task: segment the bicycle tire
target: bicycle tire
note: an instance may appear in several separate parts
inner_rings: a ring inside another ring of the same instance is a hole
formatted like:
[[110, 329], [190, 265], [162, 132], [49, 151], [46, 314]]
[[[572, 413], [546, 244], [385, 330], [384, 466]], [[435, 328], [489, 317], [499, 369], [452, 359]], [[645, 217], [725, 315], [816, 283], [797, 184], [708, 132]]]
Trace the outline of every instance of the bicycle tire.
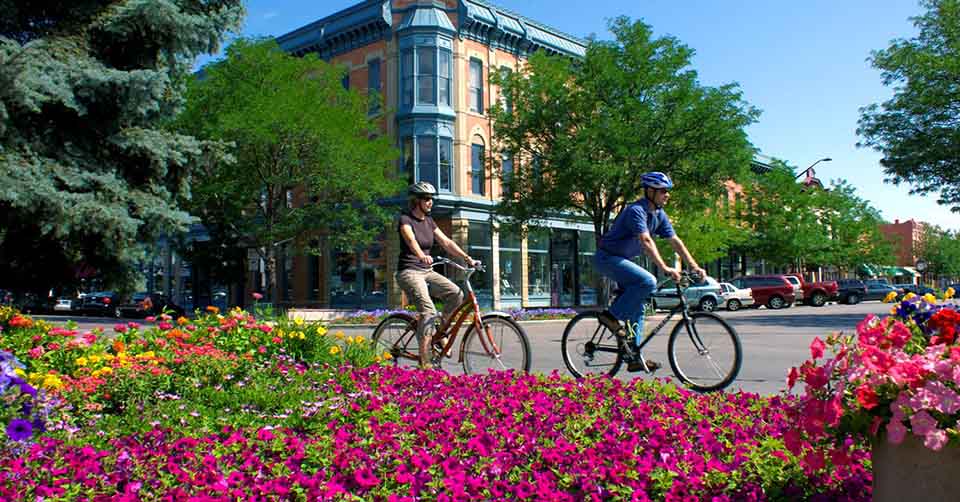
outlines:
[[[588, 311], [575, 316], [567, 325], [562, 336], [561, 347], [564, 362], [570, 372], [577, 378], [582, 378], [589, 375], [601, 375], [614, 376], [619, 370], [622, 364], [624, 351], [623, 341], [601, 323], [598, 318], [599, 312], [595, 311]], [[598, 362], [598, 354], [604, 355], [602, 359]]]
[[408, 315], [398, 314], [391, 314], [378, 324], [372, 336], [373, 345], [377, 348], [378, 355], [389, 353], [394, 366], [419, 367], [420, 363], [419, 359], [418, 326], [416, 319]]
[[[742, 347], [736, 331], [720, 317], [712, 313], [698, 312], [690, 315], [688, 319], [679, 321], [671, 332], [668, 343], [668, 359], [675, 376], [691, 389], [701, 392], [710, 392], [724, 389], [736, 379], [742, 364]], [[700, 350], [699, 344], [694, 339], [694, 334], [702, 342], [704, 350]]]
[[462, 345], [464, 370], [466, 374], [484, 374], [491, 369], [499, 371], [511, 370], [529, 372], [532, 364], [531, 352], [529, 340], [524, 330], [510, 318], [489, 314], [482, 317], [483, 325], [489, 329], [500, 352], [499, 357], [490, 354], [473, 324], [467, 332]]

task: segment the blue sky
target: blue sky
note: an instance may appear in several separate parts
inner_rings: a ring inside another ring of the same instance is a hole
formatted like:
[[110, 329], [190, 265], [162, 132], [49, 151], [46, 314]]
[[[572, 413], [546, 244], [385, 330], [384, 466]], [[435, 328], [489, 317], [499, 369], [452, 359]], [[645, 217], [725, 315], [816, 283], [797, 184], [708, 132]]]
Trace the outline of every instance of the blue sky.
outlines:
[[[891, 39], [912, 36], [916, 31], [908, 18], [921, 12], [915, 0], [589, 0], [496, 0], [495, 4], [580, 38], [592, 34], [608, 39], [607, 20], [623, 14], [651, 25], [657, 35], [672, 35], [696, 51], [693, 64], [705, 86], [739, 82], [746, 100], [763, 111], [759, 121], [748, 129], [751, 142], [765, 154], [779, 158], [801, 170], [823, 157], [834, 159], [815, 168], [823, 182], [843, 178], [857, 188], [859, 195], [871, 201], [889, 221], [913, 218], [960, 231], [960, 217], [935, 203], [935, 197], [907, 196], [908, 188], [884, 183], [877, 152], [855, 147], [859, 107], [888, 100], [893, 91], [881, 85], [879, 73], [866, 62], [871, 50], [885, 48]], [[360, 0], [247, 0], [248, 17], [242, 34], [277, 36], [355, 4]]]

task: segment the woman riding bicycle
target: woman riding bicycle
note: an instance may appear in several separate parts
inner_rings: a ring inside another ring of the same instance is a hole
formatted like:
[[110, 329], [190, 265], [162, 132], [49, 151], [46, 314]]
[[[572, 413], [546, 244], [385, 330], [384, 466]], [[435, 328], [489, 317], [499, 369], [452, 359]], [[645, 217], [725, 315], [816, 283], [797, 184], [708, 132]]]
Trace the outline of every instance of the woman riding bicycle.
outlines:
[[[695, 274], [705, 278], [706, 273], [695, 261], [680, 238], [676, 234], [663, 207], [669, 199], [673, 183], [666, 174], [659, 172], [650, 172], [643, 175], [641, 179], [644, 192], [644, 198], [627, 205], [617, 217], [609, 230], [601, 238], [593, 260], [597, 271], [619, 283], [622, 291], [609, 308], [600, 314], [599, 319], [608, 329], [620, 336], [627, 336], [619, 321], [627, 321], [633, 329], [636, 338], [630, 342], [637, 345], [641, 340], [645, 303], [656, 287], [656, 278], [649, 272], [630, 260], [645, 252], [664, 273], [675, 281], [680, 281], [680, 271], [665, 264], [651, 235], [668, 239], [673, 249], [692, 269]], [[633, 354], [634, 358], [628, 361], [627, 371], [639, 371], [644, 368], [638, 354]], [[661, 366], [656, 361], [646, 360], [647, 368], [651, 371]]]
[[[395, 277], [399, 286], [418, 310], [420, 320], [427, 319], [437, 313], [431, 296], [439, 298], [443, 303], [443, 318], [447, 319], [461, 303], [463, 299], [463, 293], [457, 285], [432, 268], [433, 260], [429, 253], [435, 241], [449, 254], [461, 258], [468, 264], [473, 265], [477, 263], [452, 240], [440, 230], [430, 215], [436, 190], [432, 184], [421, 181], [410, 186], [408, 191], [410, 195], [408, 209], [402, 212], [398, 219], [397, 229], [400, 236], [400, 251], [397, 272]], [[425, 336], [420, 345], [421, 366], [428, 367], [428, 341]]]

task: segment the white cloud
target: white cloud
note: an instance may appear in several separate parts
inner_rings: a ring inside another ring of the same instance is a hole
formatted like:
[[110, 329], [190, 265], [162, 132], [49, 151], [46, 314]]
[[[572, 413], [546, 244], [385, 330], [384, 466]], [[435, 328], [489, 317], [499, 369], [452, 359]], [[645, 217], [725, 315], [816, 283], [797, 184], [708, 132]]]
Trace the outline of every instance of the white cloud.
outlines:
[[278, 12], [274, 11], [269, 11], [262, 15], [263, 19], [268, 20], [278, 16], [279, 14]]

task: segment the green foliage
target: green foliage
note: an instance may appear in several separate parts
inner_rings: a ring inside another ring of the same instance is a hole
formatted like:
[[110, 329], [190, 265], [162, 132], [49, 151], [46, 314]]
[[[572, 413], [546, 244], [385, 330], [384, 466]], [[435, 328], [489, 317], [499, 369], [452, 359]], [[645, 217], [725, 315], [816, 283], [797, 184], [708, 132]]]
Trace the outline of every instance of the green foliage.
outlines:
[[0, 5], [4, 13], [0, 28], [0, 287], [42, 290], [75, 279], [79, 264], [103, 274], [108, 286], [133, 286], [133, 266], [141, 254], [138, 242], [154, 242], [160, 234], [180, 232], [193, 220], [177, 204], [178, 197], [188, 197], [191, 169], [221, 156], [218, 145], [158, 128], [182, 105], [182, 82], [196, 56], [216, 51], [226, 32], [238, 28], [244, 12], [240, 1], [138, 0], [123, 2], [33, 2], [4, 0]]
[[186, 110], [177, 118], [176, 129], [185, 133], [232, 144], [236, 162], [215, 162], [194, 177], [193, 197], [187, 204], [211, 232], [212, 241], [206, 250], [212, 263], [244, 259], [235, 253], [236, 249], [255, 248], [266, 261], [274, 286], [278, 243], [291, 242], [294, 250], [319, 252], [323, 240], [332, 248], [352, 250], [371, 241], [384, 228], [390, 214], [376, 202], [399, 192], [403, 182], [390, 175], [397, 150], [381, 135], [373, 117], [368, 116], [368, 98], [343, 88], [341, 80], [344, 71], [323, 61], [313, 54], [298, 58], [284, 53], [273, 40], [239, 39], [228, 48], [226, 59], [205, 68], [203, 76], [189, 83]]
[[912, 39], [894, 39], [886, 49], [872, 52], [871, 62], [881, 73], [884, 85], [893, 87], [894, 96], [880, 105], [874, 104], [861, 109], [858, 133], [863, 139], [861, 146], [868, 146], [884, 154], [881, 163], [888, 180], [896, 184], [907, 183], [911, 185], [910, 193], [926, 194], [939, 192], [938, 204], [950, 206], [953, 212], [960, 212], [960, 84], [960, 0], [921, 0], [920, 4], [926, 11], [912, 20], [918, 32]]
[[922, 235], [918, 248], [918, 256], [926, 261], [929, 266], [925, 274], [929, 277], [939, 277], [943, 276], [952, 277], [960, 276], [960, 232], [956, 231], [945, 230], [937, 226], [927, 226]]
[[[690, 65], [694, 51], [672, 37], [654, 38], [650, 25], [620, 17], [609, 24], [615, 40], [590, 42], [584, 59], [577, 61], [537, 53], [530, 58], [523, 71], [492, 76], [512, 106], [509, 111], [499, 104], [492, 107], [495, 150], [513, 157], [515, 169], [504, 181], [512, 193], [497, 206], [501, 216], [521, 224], [560, 213], [577, 213], [591, 219], [598, 235], [606, 231], [623, 204], [642, 197], [640, 175], [651, 170], [665, 171], [677, 181], [681, 204], [672, 204], [670, 215], [692, 233], [703, 227], [711, 229], [703, 238], [685, 234], [697, 251], [711, 255], [736, 240], [736, 228], [723, 225], [721, 216], [705, 216], [725, 192], [724, 183], [748, 168], [753, 152], [744, 130], [760, 113], [743, 100], [737, 84], [709, 87], [701, 85]], [[493, 162], [496, 175], [503, 177], [500, 162]]]
[[833, 265], [850, 270], [862, 263], [893, 264], [892, 246], [880, 235], [879, 226], [882, 222], [878, 211], [856, 195], [855, 189], [841, 179], [827, 189], [797, 183], [792, 169], [779, 161], [770, 172], [754, 174], [744, 180], [744, 197], [748, 202], [741, 215], [751, 230], [750, 237], [742, 248], [754, 256], [773, 264], [784, 266], [797, 264], [816, 265]]

